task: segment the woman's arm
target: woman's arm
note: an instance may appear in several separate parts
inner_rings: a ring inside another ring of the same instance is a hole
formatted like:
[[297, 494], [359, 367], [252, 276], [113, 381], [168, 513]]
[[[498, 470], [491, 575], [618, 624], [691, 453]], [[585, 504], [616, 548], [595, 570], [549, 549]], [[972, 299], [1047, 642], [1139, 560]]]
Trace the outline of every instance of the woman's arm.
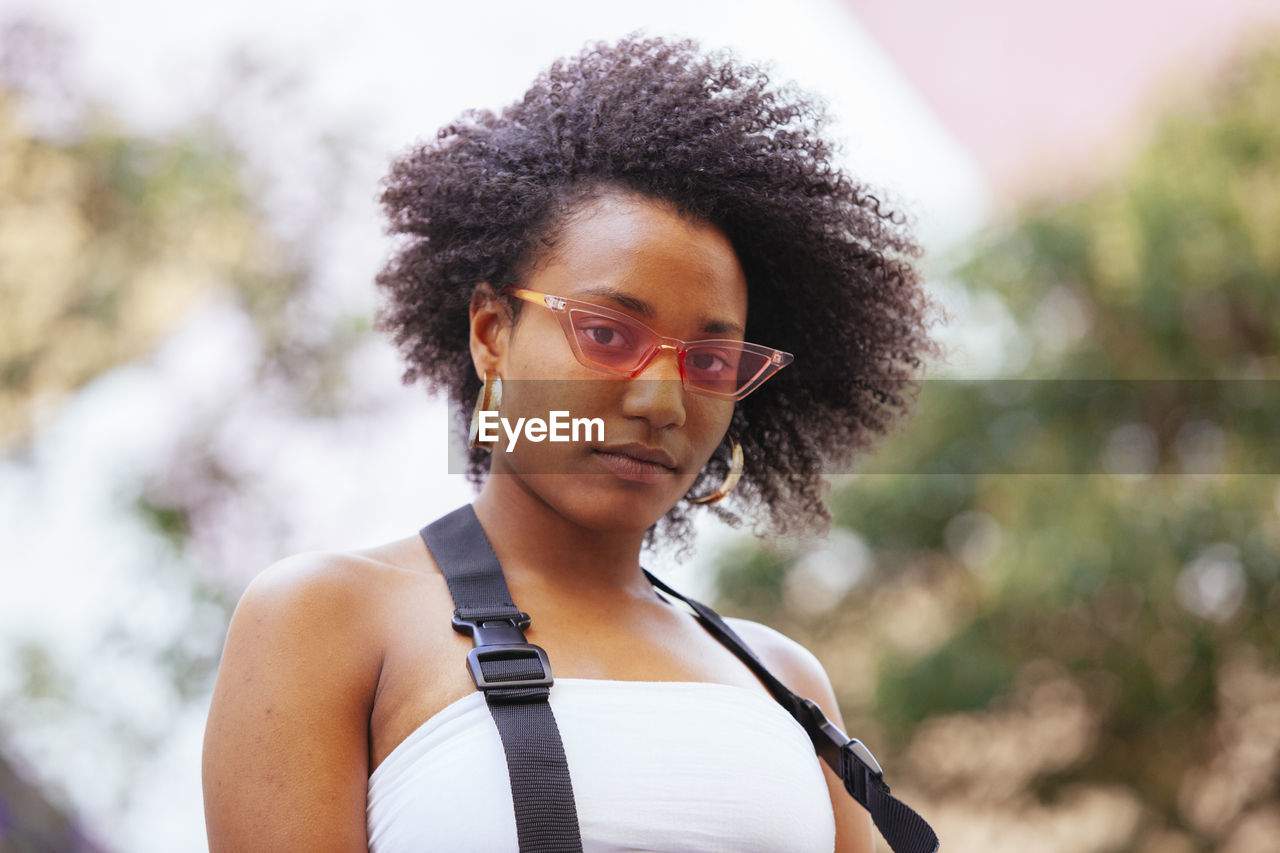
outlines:
[[[830, 680], [818, 659], [803, 646], [767, 626], [741, 619], [728, 619], [729, 624], [745, 640], [776, 676], [794, 692], [817, 702], [828, 719], [843, 730], [844, 726]], [[848, 794], [836, 773], [825, 762], [821, 762], [834, 812], [836, 829], [835, 853], [873, 853], [875, 847], [872, 822], [869, 813]]]
[[203, 778], [206, 820], [211, 853], [267, 851], [367, 851], [366, 814], [369, 718], [380, 672], [382, 652], [368, 583], [362, 583], [357, 562], [339, 556], [305, 555], [277, 564], [252, 581], [232, 618], [212, 702], [204, 743]]

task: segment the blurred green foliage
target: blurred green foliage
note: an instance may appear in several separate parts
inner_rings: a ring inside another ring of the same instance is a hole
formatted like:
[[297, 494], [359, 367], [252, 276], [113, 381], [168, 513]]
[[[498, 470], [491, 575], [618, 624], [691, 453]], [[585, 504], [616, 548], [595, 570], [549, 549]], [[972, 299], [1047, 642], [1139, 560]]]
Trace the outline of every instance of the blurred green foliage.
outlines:
[[[1030, 375], [1092, 378], [1280, 378], [1280, 239], [1280, 124], [1275, 117], [1280, 98], [1280, 59], [1274, 50], [1262, 50], [1227, 73], [1207, 99], [1165, 119], [1123, 178], [1073, 201], [1030, 204], [1011, 227], [988, 237], [981, 250], [959, 273], [971, 286], [996, 292], [1035, 335]], [[1063, 330], [1052, 328], [1065, 312], [1082, 315], [1089, 331], [1076, 340], [1063, 340]]]
[[[969, 291], [996, 293], [1014, 316], [1030, 356], [1014, 382], [987, 381], [977, 391], [1005, 397], [1000, 419], [959, 383], [923, 382], [917, 420], [872, 462], [876, 471], [839, 484], [831, 502], [836, 526], [855, 532], [873, 553], [874, 569], [861, 581], [855, 572], [821, 612], [794, 606], [793, 583], [815, 583], [802, 552], [737, 550], [720, 560], [718, 593], [727, 610], [771, 621], [813, 645], [833, 672], [851, 728], [877, 734], [891, 779], [916, 789], [944, 823], [959, 810], [989, 816], [993, 804], [1023, 818], [1084, 787], [1139, 806], [1101, 843], [1048, 849], [1242, 850], [1280, 805], [1280, 496], [1274, 458], [1280, 395], [1280, 48], [1253, 51], [1225, 74], [1205, 97], [1167, 115], [1125, 173], [1073, 199], [1038, 201], [981, 237], [957, 275]], [[1055, 748], [1048, 737], [1021, 738], [1018, 727], [1035, 726], [1027, 683], [1064, 683], [1085, 705], [1079, 749], [1051, 766], [1035, 756]], [[1000, 743], [957, 739], [954, 759], [927, 752], [925, 743], [950, 724], [961, 732], [966, 721], [991, 721], [992, 740], [1028, 744], [1018, 791], [982, 796], [982, 765], [999, 766]], [[1085, 399], [1068, 392], [1090, 386], [1109, 393], [1131, 380], [1139, 392]]]

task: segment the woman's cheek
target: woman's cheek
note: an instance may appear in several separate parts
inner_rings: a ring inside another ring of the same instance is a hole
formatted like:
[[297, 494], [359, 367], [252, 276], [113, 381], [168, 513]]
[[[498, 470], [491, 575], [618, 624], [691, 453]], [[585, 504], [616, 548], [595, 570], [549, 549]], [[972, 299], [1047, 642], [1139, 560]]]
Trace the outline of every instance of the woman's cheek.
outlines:
[[608, 414], [607, 386], [596, 380], [534, 379], [504, 380], [501, 405], [498, 415], [500, 437], [495, 452], [508, 457], [502, 461], [513, 463], [513, 467], [526, 473], [556, 473], [564, 470], [589, 449], [609, 440], [609, 426], [617, 431], [619, 421]]

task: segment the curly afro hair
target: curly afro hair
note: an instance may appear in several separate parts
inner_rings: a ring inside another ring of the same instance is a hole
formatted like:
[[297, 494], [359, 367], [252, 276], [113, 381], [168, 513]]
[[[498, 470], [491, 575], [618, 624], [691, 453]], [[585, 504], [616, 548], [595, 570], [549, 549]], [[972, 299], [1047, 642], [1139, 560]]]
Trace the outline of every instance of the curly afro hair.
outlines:
[[[749, 287], [748, 338], [797, 354], [795, 362], [738, 405], [728, 432], [742, 443], [747, 464], [731, 503], [757, 523], [757, 533], [795, 534], [824, 529], [829, 522], [822, 472], [842, 469], [911, 408], [922, 358], [940, 352], [927, 333], [936, 313], [913, 263], [920, 251], [903, 226], [904, 219], [832, 164], [833, 146], [819, 134], [826, 120], [820, 108], [797, 91], [775, 88], [762, 68], [700, 51], [694, 43], [632, 37], [613, 45], [599, 44], [549, 67], [520, 100], [498, 113], [472, 110], [393, 162], [382, 197], [391, 233], [401, 236], [396, 252], [376, 280], [386, 299], [377, 324], [394, 339], [407, 364], [405, 383], [424, 380], [432, 391], [446, 388], [464, 427], [480, 385], [469, 352], [468, 306], [477, 283], [513, 286], [548, 252], [569, 214], [603, 193], [623, 191], [659, 200], [724, 231], [737, 253]], [[690, 507], [679, 504], [658, 525], [661, 533], [687, 546], [691, 536]], [[723, 444], [700, 475], [692, 493], [711, 491], [728, 470], [728, 451]], [[467, 474], [478, 484], [487, 470], [486, 454], [472, 450]], [[742, 520], [719, 504], [709, 509], [734, 525]]]

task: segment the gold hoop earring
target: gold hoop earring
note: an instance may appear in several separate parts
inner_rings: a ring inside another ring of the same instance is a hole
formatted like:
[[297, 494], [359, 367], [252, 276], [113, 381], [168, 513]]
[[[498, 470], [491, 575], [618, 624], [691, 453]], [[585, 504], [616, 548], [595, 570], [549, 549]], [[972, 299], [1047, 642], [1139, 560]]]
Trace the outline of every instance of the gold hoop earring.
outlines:
[[497, 441], [480, 441], [480, 427], [481, 413], [485, 411], [497, 411], [500, 407], [502, 392], [502, 384], [500, 376], [491, 376], [486, 372], [484, 382], [477, 399], [470, 424], [469, 435], [469, 446], [491, 452]]
[[730, 469], [724, 481], [716, 490], [702, 497], [685, 497], [688, 502], [699, 505], [708, 505], [716, 503], [726, 497], [737, 485], [742, 475], [744, 462], [742, 449], [740, 443], [735, 439], [731, 437], [732, 453]]

